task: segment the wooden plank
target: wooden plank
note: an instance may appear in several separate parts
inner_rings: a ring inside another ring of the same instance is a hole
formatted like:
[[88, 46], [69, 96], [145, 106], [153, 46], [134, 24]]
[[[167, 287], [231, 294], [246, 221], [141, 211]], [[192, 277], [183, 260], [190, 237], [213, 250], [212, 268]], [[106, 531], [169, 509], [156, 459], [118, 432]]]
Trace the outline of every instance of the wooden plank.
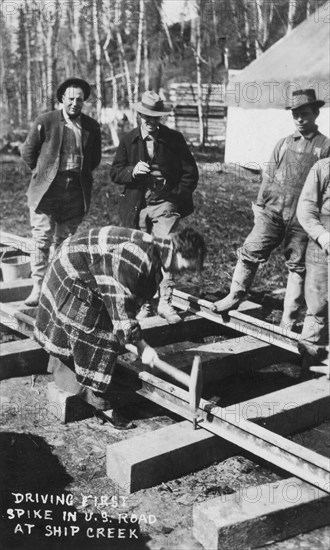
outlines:
[[277, 326], [244, 314], [241, 309], [235, 310], [231, 310], [225, 314], [214, 313], [212, 310], [213, 303], [206, 300], [202, 300], [174, 288], [173, 301], [173, 305], [185, 311], [193, 312], [197, 315], [223, 326], [259, 339], [275, 346], [278, 346], [291, 352], [299, 354], [297, 346], [300, 335]]
[[166, 354], [166, 360], [177, 368], [190, 372], [191, 366], [195, 355], [200, 356], [202, 364], [204, 383], [219, 381], [227, 377], [240, 372], [258, 370], [273, 363], [294, 360], [295, 356], [290, 354], [285, 350], [254, 339], [251, 341], [245, 336], [204, 344], [195, 344], [191, 342], [168, 345], [163, 347], [157, 347], [157, 351], [161, 356]]
[[211, 435], [204, 430], [193, 430], [190, 422], [181, 422], [115, 443], [107, 446], [107, 476], [115, 482], [127, 493], [132, 493], [190, 473], [231, 455], [233, 451], [233, 447], [230, 443], [223, 445], [223, 441]]
[[77, 421], [92, 417], [96, 409], [76, 395], [59, 388], [55, 382], [50, 382], [47, 387], [48, 401], [47, 410], [59, 419], [63, 423]]
[[249, 548], [256, 548], [271, 543], [287, 539], [301, 533], [324, 526], [329, 524], [329, 510], [330, 498], [329, 494], [313, 487], [297, 478], [291, 478], [255, 487], [245, 488], [240, 492], [215, 498], [202, 503], [196, 503], [193, 507], [193, 535], [207, 550], [245, 550]]
[[33, 336], [34, 318], [18, 310], [14, 307], [6, 303], [0, 303], [0, 323], [6, 326], [12, 330], [20, 333], [30, 338], [34, 337]]
[[[233, 412], [222, 408], [202, 399], [198, 410], [201, 420], [200, 427], [209, 431], [223, 438], [257, 456], [291, 473], [309, 483], [330, 492], [328, 484], [330, 472], [330, 462], [328, 458], [324, 457], [260, 426], [244, 418], [240, 413], [238, 417]], [[193, 416], [187, 405], [189, 401], [189, 394], [185, 390], [180, 389], [145, 372], [139, 375], [143, 383], [143, 388], [139, 393], [172, 411], [193, 422]], [[327, 382], [325, 391], [329, 392], [329, 380]]]
[[0, 349], [0, 380], [14, 377], [27, 376], [33, 374], [46, 374], [48, 361], [49, 356], [47, 352], [42, 349], [37, 342], [32, 339], [25, 339], [1, 344]]
[[31, 277], [27, 279], [20, 279], [9, 283], [7, 282], [0, 282], [0, 302], [8, 302], [21, 301], [27, 298], [32, 289], [33, 284]]
[[[200, 340], [207, 336], [218, 335], [222, 332], [221, 327], [216, 327], [215, 324], [210, 321], [206, 322], [193, 314], [183, 315], [183, 322], [175, 325], [168, 324], [166, 320], [158, 316], [144, 319], [140, 323], [143, 332], [143, 336], [150, 345], [158, 347], [170, 343], [178, 342], [186, 340], [196, 339]], [[226, 333], [233, 335], [233, 331], [232, 330]]]
[[274, 392], [236, 404], [232, 407], [226, 407], [227, 415], [235, 410], [238, 418], [241, 416], [262, 426], [267, 426], [268, 429], [284, 436], [302, 431], [322, 423], [324, 420], [330, 420], [330, 401], [329, 382], [323, 378], [308, 380], [278, 391]]
[[30, 253], [35, 250], [35, 244], [33, 239], [20, 236], [4, 231], [0, 228], [0, 242], [5, 245], [20, 249], [24, 252]]
[[[202, 319], [194, 315], [185, 315], [183, 322], [176, 325], [170, 324], [164, 319], [158, 316], [144, 319], [140, 321], [144, 337], [150, 345], [156, 346], [187, 339], [188, 338], [201, 338], [213, 335], [218, 335], [222, 329], [211, 322], [206, 322]], [[13, 330], [17, 331], [31, 338], [33, 334], [34, 317], [36, 309], [25, 306], [23, 302], [0, 302], [0, 322]], [[232, 329], [227, 332], [233, 334]]]

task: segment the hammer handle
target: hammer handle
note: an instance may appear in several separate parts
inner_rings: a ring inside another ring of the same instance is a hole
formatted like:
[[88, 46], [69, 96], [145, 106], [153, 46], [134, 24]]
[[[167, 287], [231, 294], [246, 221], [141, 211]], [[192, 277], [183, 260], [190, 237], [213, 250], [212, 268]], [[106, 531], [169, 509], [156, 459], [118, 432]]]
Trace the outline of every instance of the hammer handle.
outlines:
[[[159, 358], [155, 361], [154, 366], [166, 374], [167, 374], [176, 381], [183, 385], [189, 389], [190, 377], [187, 373], [181, 371], [175, 367], [162, 360]], [[130, 352], [135, 353], [133, 354], [138, 355], [137, 347], [131, 344], [127, 344], [126, 349]]]

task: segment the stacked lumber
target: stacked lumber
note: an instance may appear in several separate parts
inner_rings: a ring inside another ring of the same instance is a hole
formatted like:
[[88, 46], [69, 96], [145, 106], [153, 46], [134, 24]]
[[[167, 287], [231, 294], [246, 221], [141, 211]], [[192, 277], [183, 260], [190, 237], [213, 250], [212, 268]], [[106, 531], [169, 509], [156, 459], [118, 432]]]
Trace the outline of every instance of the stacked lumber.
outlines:
[[[174, 108], [171, 123], [178, 131], [181, 131], [189, 142], [198, 142], [199, 136], [199, 124], [197, 106], [197, 84], [187, 83], [176, 83], [171, 85], [169, 92], [169, 99]], [[202, 99], [203, 123], [206, 136], [206, 142], [209, 144], [217, 143], [225, 139], [227, 109], [223, 102], [225, 90], [224, 85], [220, 84], [202, 84]]]

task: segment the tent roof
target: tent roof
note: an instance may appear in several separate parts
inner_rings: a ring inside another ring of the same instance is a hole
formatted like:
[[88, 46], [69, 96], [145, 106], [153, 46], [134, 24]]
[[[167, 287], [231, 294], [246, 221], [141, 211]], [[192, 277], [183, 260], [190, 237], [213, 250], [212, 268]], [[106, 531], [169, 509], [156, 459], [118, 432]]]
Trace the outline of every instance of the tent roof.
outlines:
[[238, 74], [230, 79], [226, 92], [226, 105], [237, 106], [245, 108], [283, 108], [287, 102], [289, 91], [311, 87], [315, 88], [317, 96], [329, 103], [329, 71], [330, 67], [329, 58], [330, 47], [329, 16], [322, 5], [307, 19], [287, 35], [278, 41], [257, 59]]

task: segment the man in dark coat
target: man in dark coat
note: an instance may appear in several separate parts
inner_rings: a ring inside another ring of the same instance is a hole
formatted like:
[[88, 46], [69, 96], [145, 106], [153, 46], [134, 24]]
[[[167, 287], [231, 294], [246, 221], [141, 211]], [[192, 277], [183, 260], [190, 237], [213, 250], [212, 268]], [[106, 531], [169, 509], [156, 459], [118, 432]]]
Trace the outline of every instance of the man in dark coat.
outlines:
[[[112, 409], [112, 405], [106, 397], [110, 384], [117, 356], [129, 344], [136, 345], [144, 363], [153, 366], [157, 353], [143, 339], [139, 323], [136, 319], [137, 310], [146, 300], [150, 300], [158, 288], [164, 273], [201, 269], [206, 251], [203, 238], [193, 230], [187, 228], [167, 239], [161, 239], [137, 230], [109, 226], [82, 232], [67, 239], [57, 251], [44, 280], [35, 327], [35, 338], [52, 356], [63, 364], [58, 365], [52, 361], [49, 370], [54, 372], [55, 382], [63, 378], [68, 367], [75, 371], [74, 392], [100, 409]], [[125, 427], [126, 423], [117, 415], [109, 417], [116, 427]], [[63, 389], [70, 390], [66, 381]]]
[[57, 91], [57, 100], [63, 104], [63, 109], [45, 113], [39, 116], [34, 123], [21, 150], [22, 158], [32, 171], [32, 178], [27, 192], [34, 249], [31, 254], [31, 264], [33, 284], [32, 292], [25, 302], [28, 306], [37, 306], [39, 299], [41, 286], [47, 267], [52, 243], [56, 247], [66, 238], [74, 233], [88, 210], [90, 205], [93, 178], [92, 171], [99, 165], [101, 157], [101, 143], [100, 126], [95, 120], [81, 113], [84, 102], [90, 95], [90, 85], [80, 78], [70, 78], [61, 84]]
[[[177, 229], [179, 219], [193, 213], [193, 204], [192, 195], [198, 183], [198, 168], [182, 134], [160, 123], [162, 117], [170, 112], [165, 106], [160, 96], [151, 90], [142, 94], [142, 100], [135, 105], [138, 115], [138, 126], [122, 138], [115, 156], [110, 173], [113, 182], [125, 186], [122, 194], [119, 213], [122, 226], [140, 229], [161, 238], [165, 238]], [[181, 321], [171, 304], [173, 280], [169, 273], [164, 279], [160, 289], [160, 298], [158, 308], [158, 313], [172, 323]], [[140, 313], [140, 318], [151, 315], [150, 305], [148, 302]]]

